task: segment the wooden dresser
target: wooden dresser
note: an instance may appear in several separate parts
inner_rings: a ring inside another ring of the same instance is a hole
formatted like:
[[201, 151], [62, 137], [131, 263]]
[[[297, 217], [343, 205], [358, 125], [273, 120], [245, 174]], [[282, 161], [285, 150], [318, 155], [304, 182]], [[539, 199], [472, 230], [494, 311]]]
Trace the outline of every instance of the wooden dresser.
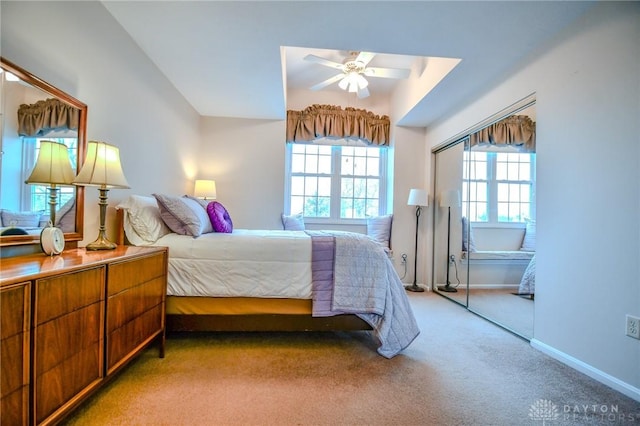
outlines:
[[41, 254], [3, 259], [0, 274], [1, 355], [0, 362], [2, 383], [0, 421], [1, 425], [54, 424], [58, 422], [143, 349], [157, 339], [160, 343], [160, 356], [164, 357], [167, 248], [119, 246], [114, 250], [93, 252], [82, 249], [67, 250], [58, 256], [48, 257]]

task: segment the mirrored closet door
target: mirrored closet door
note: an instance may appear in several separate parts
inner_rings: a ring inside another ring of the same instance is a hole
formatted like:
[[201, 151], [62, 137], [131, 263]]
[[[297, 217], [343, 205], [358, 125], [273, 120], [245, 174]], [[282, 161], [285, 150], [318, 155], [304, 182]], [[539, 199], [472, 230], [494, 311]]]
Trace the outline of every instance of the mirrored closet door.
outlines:
[[527, 339], [533, 338], [533, 323], [535, 291], [535, 221], [536, 203], [535, 106], [533, 100], [525, 100], [506, 113], [498, 114], [477, 127], [471, 132], [434, 151], [434, 211], [433, 276], [434, 290], [443, 296]]
[[436, 153], [435, 162], [434, 218], [433, 281], [435, 290], [456, 302], [468, 306], [468, 262], [462, 262], [463, 244], [462, 210], [461, 205], [463, 185], [464, 165], [463, 160], [466, 141], [468, 146], [468, 138], [457, 141]]

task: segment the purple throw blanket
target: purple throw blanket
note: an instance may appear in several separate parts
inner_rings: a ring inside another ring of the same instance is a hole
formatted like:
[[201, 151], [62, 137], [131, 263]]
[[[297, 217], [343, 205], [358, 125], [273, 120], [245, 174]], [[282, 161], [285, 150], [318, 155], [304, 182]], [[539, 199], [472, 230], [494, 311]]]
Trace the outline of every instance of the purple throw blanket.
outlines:
[[342, 314], [355, 314], [372, 326], [375, 335], [380, 341], [379, 353], [388, 358], [395, 356], [409, 345], [420, 333], [403, 286], [391, 262], [382, 247], [365, 235], [335, 231], [306, 231], [312, 242], [312, 315], [320, 317]]
[[305, 231], [311, 236], [312, 242], [312, 303], [312, 315], [315, 317], [321, 317], [334, 316], [343, 312], [338, 312], [332, 311], [334, 275], [335, 237], [323, 231]]

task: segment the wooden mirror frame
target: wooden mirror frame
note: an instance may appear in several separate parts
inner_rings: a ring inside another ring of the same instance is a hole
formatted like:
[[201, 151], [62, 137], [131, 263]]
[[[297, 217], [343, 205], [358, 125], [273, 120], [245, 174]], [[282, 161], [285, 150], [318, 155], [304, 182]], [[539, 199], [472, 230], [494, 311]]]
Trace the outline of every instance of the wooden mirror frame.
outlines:
[[[13, 74], [22, 80], [65, 103], [79, 109], [79, 122], [77, 134], [78, 143], [77, 144], [78, 153], [77, 157], [78, 161], [76, 175], [84, 162], [86, 149], [86, 137], [87, 105], [67, 94], [62, 91], [2, 57], [0, 57], [0, 67], [4, 70]], [[78, 241], [83, 240], [84, 208], [84, 187], [76, 186], [75, 232], [69, 232], [64, 234], [67, 248], [77, 247]], [[0, 236], [0, 246], [15, 246], [22, 245], [39, 244], [39, 235], [23, 235], [21, 236]]]

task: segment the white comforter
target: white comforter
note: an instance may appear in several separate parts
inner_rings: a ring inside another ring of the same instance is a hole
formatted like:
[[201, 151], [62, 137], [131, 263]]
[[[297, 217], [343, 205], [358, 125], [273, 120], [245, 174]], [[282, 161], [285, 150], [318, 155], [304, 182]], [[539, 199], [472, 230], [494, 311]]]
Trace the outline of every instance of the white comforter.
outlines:
[[204, 234], [196, 238], [174, 234], [169, 234], [157, 240], [156, 245], [170, 247], [168, 295], [188, 296], [246, 297], [311, 299], [311, 238], [303, 231], [270, 231], [237, 229], [231, 234], [219, 233]]

